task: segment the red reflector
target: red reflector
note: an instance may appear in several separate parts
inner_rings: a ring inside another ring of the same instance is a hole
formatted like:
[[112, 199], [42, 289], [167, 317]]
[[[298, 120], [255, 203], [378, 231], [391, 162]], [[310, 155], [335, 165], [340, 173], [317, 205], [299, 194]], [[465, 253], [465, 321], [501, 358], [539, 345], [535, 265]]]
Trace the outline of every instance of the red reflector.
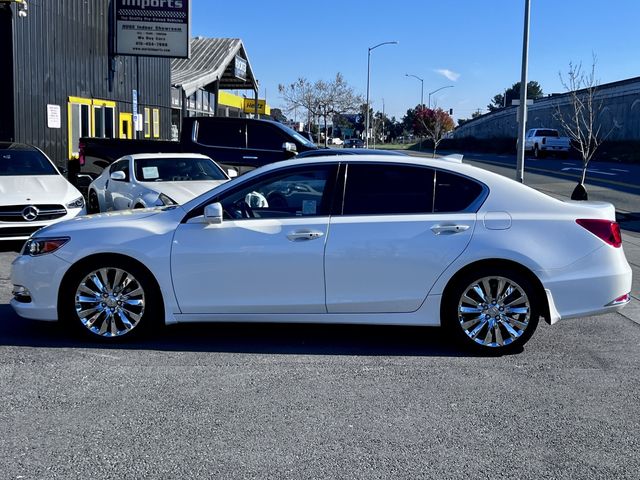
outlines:
[[620, 228], [617, 222], [603, 219], [577, 219], [575, 222], [608, 244], [618, 249], [622, 244], [622, 240]]

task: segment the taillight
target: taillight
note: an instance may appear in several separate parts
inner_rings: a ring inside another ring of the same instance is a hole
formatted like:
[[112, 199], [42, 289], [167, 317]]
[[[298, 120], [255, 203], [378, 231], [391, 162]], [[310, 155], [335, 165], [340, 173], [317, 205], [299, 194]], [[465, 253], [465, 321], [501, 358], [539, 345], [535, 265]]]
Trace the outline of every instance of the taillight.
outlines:
[[622, 239], [619, 225], [617, 222], [603, 219], [577, 219], [575, 222], [608, 244], [618, 249], [622, 244]]
[[85, 157], [84, 150], [85, 146], [83, 142], [79, 142], [79, 153], [78, 158], [80, 166], [85, 165]]

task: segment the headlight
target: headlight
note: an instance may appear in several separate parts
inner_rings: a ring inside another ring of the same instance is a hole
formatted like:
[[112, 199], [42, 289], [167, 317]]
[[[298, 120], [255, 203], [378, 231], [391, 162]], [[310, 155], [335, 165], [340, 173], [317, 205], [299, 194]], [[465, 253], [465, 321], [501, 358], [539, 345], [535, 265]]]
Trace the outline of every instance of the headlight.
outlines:
[[83, 197], [81, 196], [80, 196], [71, 202], [66, 205], [67, 208], [82, 208], [85, 206], [85, 202]]
[[160, 193], [158, 198], [157, 205], [161, 206], [172, 205], [177, 205], [177, 202], [176, 202], [168, 196], [162, 193]]
[[68, 237], [51, 238], [44, 237], [40, 238], [30, 238], [26, 243], [23, 249], [23, 255], [36, 256], [42, 255], [54, 252], [67, 243], [71, 239]]

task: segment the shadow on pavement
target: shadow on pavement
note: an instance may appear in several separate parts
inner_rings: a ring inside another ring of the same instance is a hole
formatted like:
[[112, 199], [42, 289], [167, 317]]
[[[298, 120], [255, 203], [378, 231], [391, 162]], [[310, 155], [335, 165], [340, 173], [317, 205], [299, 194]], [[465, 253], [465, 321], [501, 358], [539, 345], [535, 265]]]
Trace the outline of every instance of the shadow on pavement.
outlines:
[[173, 325], [165, 328], [151, 339], [123, 341], [117, 344], [106, 345], [76, 337], [57, 322], [40, 322], [20, 319], [8, 304], [0, 304], [0, 346], [24, 346], [40, 348], [98, 348], [106, 350], [139, 350], [279, 354], [397, 356], [447, 356], [456, 357], [477, 355], [459, 348], [443, 329], [424, 327], [350, 325], [223, 323]]

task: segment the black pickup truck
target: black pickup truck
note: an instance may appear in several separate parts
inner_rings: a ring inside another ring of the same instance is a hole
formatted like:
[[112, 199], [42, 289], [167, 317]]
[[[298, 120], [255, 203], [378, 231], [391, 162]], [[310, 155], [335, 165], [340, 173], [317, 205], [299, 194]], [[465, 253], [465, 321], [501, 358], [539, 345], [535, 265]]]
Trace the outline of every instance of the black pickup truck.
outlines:
[[199, 153], [209, 156], [224, 168], [236, 170], [240, 174], [263, 165], [293, 157], [296, 153], [318, 149], [316, 145], [297, 132], [284, 125], [274, 121], [243, 118], [215, 117], [191, 117], [183, 119], [182, 133], [179, 141], [132, 140], [128, 139], [111, 139], [84, 137], [79, 141], [79, 180], [82, 176], [85, 181], [98, 176], [106, 166], [124, 155], [140, 153]]

